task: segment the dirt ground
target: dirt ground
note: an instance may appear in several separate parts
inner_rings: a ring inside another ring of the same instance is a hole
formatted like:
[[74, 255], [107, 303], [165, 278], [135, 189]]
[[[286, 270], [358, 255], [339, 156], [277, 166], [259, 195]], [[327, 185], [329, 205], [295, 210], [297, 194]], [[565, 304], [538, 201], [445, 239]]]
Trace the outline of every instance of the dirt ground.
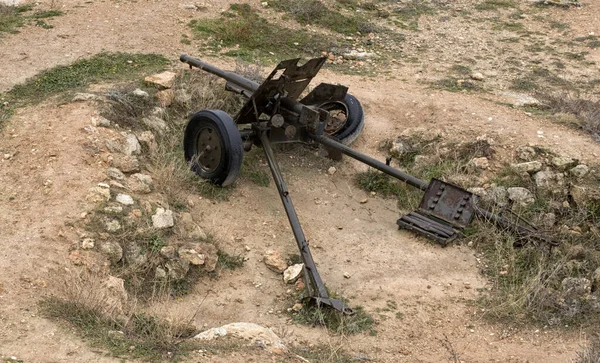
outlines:
[[[342, 337], [330, 334], [324, 329], [291, 324], [285, 311], [291, 304], [284, 285], [261, 261], [265, 249], [279, 249], [285, 256], [297, 250], [274, 184], [266, 188], [239, 180], [228, 202], [216, 202], [197, 196], [190, 196], [194, 203], [191, 213], [198, 216], [202, 226], [223, 242], [225, 250], [249, 257], [242, 269], [224, 273], [219, 280], [200, 281], [194, 293], [161, 308], [167, 312], [188, 315], [200, 311], [194, 322], [198, 327], [213, 327], [244, 320], [273, 328], [289, 344], [327, 344], [379, 362], [566, 362], [573, 359], [583, 340], [581, 332], [522, 326], [518, 328], [486, 324], [472, 304], [487, 281], [479, 274], [474, 250], [459, 244], [441, 248], [396, 227], [398, 211], [394, 200], [370, 196], [353, 185], [352, 176], [366, 166], [348, 159], [338, 164], [315, 156], [285, 152], [278, 155], [291, 194], [323, 278], [328, 286], [375, 315], [378, 321], [376, 337], [365, 334]], [[79, 238], [69, 224], [93, 206], [84, 200], [89, 189], [104, 180], [105, 163], [84, 147], [97, 135], [83, 131], [96, 111], [88, 103], [57, 104], [51, 100], [37, 106], [19, 109], [0, 133], [0, 150], [13, 156], [8, 159], [0, 157], [0, 322], [0, 356], [4, 361], [14, 357], [24, 362], [110, 362], [119, 360], [108, 358], [66, 329], [38, 316], [36, 304], [41, 297], [51, 293], [49, 283], [53, 276], [71, 267], [68, 251]], [[364, 104], [367, 128], [353, 147], [384, 160], [378, 149], [379, 142], [411, 127], [422, 126], [465, 137], [488, 135], [508, 151], [521, 145], [535, 144], [583, 161], [598, 160], [600, 146], [590, 136], [478, 96], [430, 89], [418, 83], [410, 69], [397, 68], [386, 80], [322, 71], [318, 80], [343, 83]], [[196, 55], [194, 45], [180, 44], [180, 34], [189, 32], [186, 25], [192, 18], [212, 15], [227, 7], [228, 1], [205, 1], [206, 10], [191, 12], [178, 2], [80, 1], [41, 1], [41, 6], [54, 6], [68, 13], [52, 20], [53, 30], [29, 27], [0, 39], [0, 90], [6, 90], [43, 70], [103, 51], [156, 52], [173, 59], [174, 68], [180, 53]], [[600, 34], [600, 3], [591, 0], [584, 8], [567, 12], [556, 10], [554, 17], [571, 25], [572, 32]], [[249, 360], [239, 352], [210, 359], [218, 362]], [[397, 303], [398, 311], [374, 313], [386, 307], [389, 300]], [[589, 58], [600, 62], [600, 51], [590, 51]], [[326, 172], [331, 164], [338, 169], [332, 176]], [[221, 59], [211, 59], [218, 65], [232, 64]], [[587, 71], [598, 74], [598, 66]]]

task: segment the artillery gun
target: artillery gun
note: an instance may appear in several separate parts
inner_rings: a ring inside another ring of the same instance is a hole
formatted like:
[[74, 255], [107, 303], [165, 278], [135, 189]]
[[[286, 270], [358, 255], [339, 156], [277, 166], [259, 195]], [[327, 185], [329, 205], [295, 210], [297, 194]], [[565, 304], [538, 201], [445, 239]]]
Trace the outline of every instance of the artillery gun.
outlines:
[[244, 151], [248, 151], [254, 146], [262, 147], [297, 243], [304, 266], [304, 276], [308, 295], [317, 306], [327, 306], [351, 315], [352, 309], [339, 300], [330, 297], [318, 272], [286, 185], [280, 171], [271, 145], [278, 143], [301, 143], [324, 146], [331, 158], [338, 160], [345, 154], [425, 192], [418, 209], [396, 220], [399, 228], [411, 230], [437, 242], [444, 246], [461, 235], [460, 231], [472, 221], [475, 216], [479, 216], [513, 232], [524, 240], [532, 239], [554, 244], [552, 240], [540, 234], [535, 227], [515, 215], [506, 216], [495, 214], [478, 206], [478, 196], [455, 185], [436, 179], [426, 182], [390, 166], [390, 158], [382, 162], [352, 149], [348, 145], [358, 137], [364, 126], [364, 113], [360, 102], [350, 94], [346, 86], [321, 83], [300, 100], [297, 100], [325, 62], [327, 58], [314, 58], [299, 66], [299, 59], [292, 59], [280, 62], [261, 85], [235, 73], [226, 71], [186, 55], [181, 55], [180, 60], [191, 67], [196, 67], [226, 80], [226, 90], [240, 94], [247, 98], [247, 102], [234, 117], [220, 110], [203, 110], [191, 116], [184, 133], [184, 149], [185, 159], [195, 173], [217, 185], [226, 186], [234, 182], [241, 168]]

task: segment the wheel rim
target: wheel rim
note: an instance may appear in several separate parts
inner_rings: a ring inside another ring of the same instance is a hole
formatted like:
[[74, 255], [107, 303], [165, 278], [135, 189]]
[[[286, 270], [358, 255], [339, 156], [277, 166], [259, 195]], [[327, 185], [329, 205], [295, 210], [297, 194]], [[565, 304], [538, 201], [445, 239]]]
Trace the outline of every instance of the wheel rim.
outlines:
[[348, 108], [344, 103], [340, 102], [333, 102], [322, 105], [321, 108], [329, 112], [330, 118], [325, 128], [325, 133], [332, 135], [336, 134], [344, 128], [347, 123], [348, 119]]
[[221, 162], [221, 143], [219, 134], [213, 127], [203, 127], [198, 133], [196, 141], [196, 153], [194, 156], [194, 160], [203, 172], [209, 173], [214, 172], [219, 166]]

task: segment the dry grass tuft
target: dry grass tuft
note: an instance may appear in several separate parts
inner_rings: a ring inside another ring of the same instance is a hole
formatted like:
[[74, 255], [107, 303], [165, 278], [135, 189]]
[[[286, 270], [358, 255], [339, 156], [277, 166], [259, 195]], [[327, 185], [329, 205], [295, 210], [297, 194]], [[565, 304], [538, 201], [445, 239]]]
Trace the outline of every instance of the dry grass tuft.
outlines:
[[577, 353], [577, 357], [574, 363], [596, 363], [600, 362], [600, 334], [596, 333], [589, 339], [587, 343], [582, 350]]
[[573, 115], [578, 122], [579, 127], [595, 136], [598, 141], [600, 141], [600, 100], [595, 101], [587, 99], [584, 99], [570, 93], [554, 94], [539, 94], [535, 96], [554, 114], [568, 114]]

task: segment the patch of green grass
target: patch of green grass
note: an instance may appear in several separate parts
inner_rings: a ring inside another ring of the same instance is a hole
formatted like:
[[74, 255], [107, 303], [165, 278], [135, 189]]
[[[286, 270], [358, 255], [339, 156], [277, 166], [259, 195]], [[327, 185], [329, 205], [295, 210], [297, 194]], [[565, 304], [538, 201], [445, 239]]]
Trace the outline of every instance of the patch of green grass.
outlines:
[[600, 48], [600, 40], [594, 40], [589, 42], [588, 41], [587, 45], [589, 48], [594, 49]]
[[45, 29], [50, 29], [54, 28], [54, 26], [45, 22], [46, 21], [40, 20], [36, 20], [35, 22], [35, 26], [44, 28]]
[[518, 6], [517, 5], [514, 1], [510, 0], [487, 0], [483, 2], [476, 5], [475, 8], [476, 10], [485, 11], [495, 10], [502, 9], [511, 8], [515, 8]]
[[198, 39], [205, 39], [208, 35], [211, 39], [208, 45], [214, 47], [229, 47], [234, 48], [225, 54], [229, 56], [239, 57], [245, 60], [252, 60], [263, 57], [270, 58], [294, 58], [300, 55], [308, 55], [312, 56], [330, 48], [331, 41], [323, 36], [310, 33], [304, 30], [292, 30], [269, 22], [263, 18], [249, 4], [231, 4], [229, 12], [224, 12], [219, 18], [192, 20], [189, 25]]
[[242, 177], [247, 177], [251, 181], [256, 184], [263, 187], [268, 187], [270, 184], [271, 176], [268, 170], [268, 167], [266, 167], [261, 164], [262, 156], [262, 149], [255, 148], [249, 152], [245, 153], [244, 156], [241, 173]]
[[568, 23], [564, 23], [555, 21], [551, 21], [550, 24], [550, 28], [562, 30], [570, 28], [570, 26]]
[[162, 362], [166, 360], [178, 360], [199, 347], [198, 345], [185, 339], [192, 332], [188, 326], [179, 327], [150, 315], [142, 313], [132, 314], [127, 321], [117, 317], [104, 315], [99, 306], [86, 304], [86, 302], [61, 299], [56, 297], [48, 297], [39, 303], [42, 314], [46, 317], [57, 320], [66, 322], [87, 340], [92, 346], [107, 349], [113, 357], [139, 359], [152, 362]]
[[502, 22], [493, 26], [493, 30], [503, 30], [515, 32], [519, 32], [523, 30], [524, 28], [523, 24], [518, 22]]
[[442, 89], [451, 92], [466, 92], [479, 91], [483, 88], [471, 80], [458, 79], [454, 77], [448, 77], [437, 81], [433, 83], [434, 87]]
[[367, 19], [355, 13], [351, 16], [346, 16], [334, 10], [329, 9], [322, 1], [316, 0], [277, 0], [269, 3], [275, 8], [281, 11], [284, 11], [292, 16], [295, 20], [304, 25], [308, 24], [320, 26], [345, 35], [353, 35], [358, 32], [365, 33], [373, 32], [377, 30], [375, 26]]
[[309, 301], [305, 301], [301, 310], [293, 315], [292, 320], [298, 323], [314, 326], [325, 326], [331, 331], [340, 334], [356, 334], [365, 331], [371, 330], [376, 321], [359, 306], [355, 307], [353, 315], [345, 315], [334, 309], [317, 307]]
[[168, 64], [168, 60], [159, 55], [151, 54], [105, 53], [100, 53], [88, 59], [83, 59], [66, 66], [58, 66], [42, 72], [22, 84], [16, 85], [7, 93], [7, 97], [22, 104], [39, 101], [44, 98], [61, 92], [77, 90], [96, 82], [105, 81], [117, 81], [133, 79], [145, 74], [161, 70]]
[[57, 10], [49, 10], [45, 11], [38, 11], [34, 13], [31, 17], [33, 19], [46, 19], [58, 16], [64, 15], [64, 12]]
[[233, 270], [243, 267], [244, 263], [244, 258], [242, 255], [238, 255], [232, 256], [223, 251], [219, 250], [217, 253], [218, 257], [218, 265], [221, 268]]
[[421, 192], [417, 189], [406, 184], [388, 175], [378, 171], [372, 170], [368, 170], [368, 171], [356, 174], [355, 181], [358, 187], [368, 192], [374, 192], [384, 197], [397, 197], [398, 201], [398, 208], [401, 210], [409, 210], [417, 207], [421, 199]]
[[451, 68], [452, 72], [462, 75], [469, 75], [472, 73], [472, 69], [468, 66], [462, 65], [453, 65]]
[[31, 4], [19, 6], [11, 6], [3, 4], [0, 4], [0, 33], [17, 33], [16, 28], [23, 26], [25, 24], [26, 18], [25, 13], [32, 10], [34, 6]]

